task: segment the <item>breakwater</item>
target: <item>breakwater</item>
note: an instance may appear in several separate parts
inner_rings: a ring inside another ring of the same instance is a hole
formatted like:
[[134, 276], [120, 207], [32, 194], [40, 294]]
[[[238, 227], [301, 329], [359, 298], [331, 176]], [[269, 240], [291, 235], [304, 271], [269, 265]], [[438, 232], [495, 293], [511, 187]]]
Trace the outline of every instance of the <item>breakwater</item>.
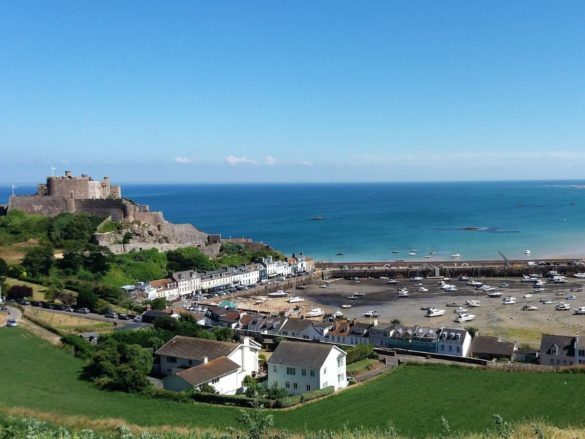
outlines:
[[350, 279], [355, 277], [360, 278], [371, 277], [410, 278], [415, 276], [428, 277], [448, 277], [452, 278], [461, 276], [478, 277], [520, 277], [524, 274], [538, 274], [545, 275], [552, 271], [569, 276], [579, 272], [585, 272], [585, 264], [582, 260], [568, 259], [557, 259], [553, 260], [542, 260], [537, 262], [522, 260], [489, 260], [467, 261], [399, 262], [345, 262], [341, 263], [329, 262], [320, 262], [316, 264], [317, 268], [324, 271], [326, 278], [341, 278]]

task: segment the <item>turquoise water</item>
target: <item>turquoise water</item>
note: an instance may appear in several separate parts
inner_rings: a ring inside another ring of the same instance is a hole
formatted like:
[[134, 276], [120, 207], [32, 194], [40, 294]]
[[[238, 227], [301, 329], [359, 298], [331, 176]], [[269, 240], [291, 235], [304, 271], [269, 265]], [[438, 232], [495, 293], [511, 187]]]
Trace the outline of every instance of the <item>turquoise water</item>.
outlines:
[[[123, 185], [123, 192], [125, 196], [164, 212], [167, 219], [174, 222], [189, 222], [209, 233], [221, 233], [224, 237], [247, 236], [289, 253], [302, 251], [319, 259], [376, 261], [401, 259], [408, 260], [421, 260], [432, 250], [432, 259], [450, 259], [450, 254], [459, 253], [462, 259], [499, 259], [498, 249], [510, 258], [526, 258], [524, 250], [531, 249], [530, 259], [576, 254], [585, 249], [585, 195], [584, 182], [548, 182], [407, 183], [365, 184], [218, 185]], [[8, 189], [4, 188], [0, 193], [0, 199], [7, 199]], [[416, 249], [417, 256], [409, 256], [411, 249]], [[322, 221], [311, 220], [318, 216], [324, 217]]]

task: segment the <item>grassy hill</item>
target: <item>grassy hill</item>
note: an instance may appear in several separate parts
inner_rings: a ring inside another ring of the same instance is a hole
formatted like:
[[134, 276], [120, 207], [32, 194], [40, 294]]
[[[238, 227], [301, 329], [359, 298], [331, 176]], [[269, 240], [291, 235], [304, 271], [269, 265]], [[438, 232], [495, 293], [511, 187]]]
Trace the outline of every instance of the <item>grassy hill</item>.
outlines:
[[[413, 437], [436, 436], [440, 431], [440, 420], [443, 415], [449, 422], [452, 431], [463, 432], [482, 431], [493, 425], [492, 414], [500, 414], [507, 421], [522, 421], [538, 419], [559, 427], [585, 425], [585, 373], [541, 373], [476, 370], [439, 366], [406, 366], [371, 382], [294, 410], [274, 412], [276, 427], [296, 432], [364, 427], [381, 429], [391, 422], [399, 432]], [[64, 351], [55, 348], [20, 329], [0, 328], [0, 342], [2, 371], [0, 375], [0, 407], [23, 407], [70, 416], [87, 416], [93, 419], [108, 418], [122, 418], [131, 423], [145, 426], [162, 425], [224, 428], [237, 425], [238, 409], [204, 404], [188, 404], [150, 399], [143, 396], [99, 391], [90, 384], [77, 379], [83, 363]]]

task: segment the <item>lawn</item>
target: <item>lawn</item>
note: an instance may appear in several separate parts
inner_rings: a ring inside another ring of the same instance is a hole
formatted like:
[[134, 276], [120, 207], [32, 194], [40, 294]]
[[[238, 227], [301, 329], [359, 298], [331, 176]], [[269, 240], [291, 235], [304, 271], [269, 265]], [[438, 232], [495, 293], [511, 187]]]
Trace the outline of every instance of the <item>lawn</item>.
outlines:
[[347, 366], [346, 370], [348, 374], [355, 374], [363, 372], [365, 372], [369, 366], [376, 364], [379, 360], [366, 358], [355, 362], [351, 364], [347, 365]]
[[56, 329], [62, 333], [104, 332], [108, 332], [114, 329], [114, 324], [109, 322], [101, 322], [85, 318], [78, 315], [52, 312], [37, 308], [25, 307], [25, 316], [30, 317], [33, 321], [42, 323]]
[[[403, 366], [393, 372], [365, 384], [356, 386], [331, 397], [291, 410], [274, 412], [277, 427], [295, 431], [326, 429], [338, 430], [344, 426], [382, 428], [391, 421], [399, 432], [417, 437], [439, 434], [441, 416], [446, 417], [453, 431], [466, 432], [481, 431], [492, 424], [492, 415], [498, 413], [508, 421], [524, 421], [538, 418], [558, 426], [585, 426], [585, 374], [512, 372], [479, 370], [440, 366]], [[0, 382], [0, 406], [19, 406], [71, 415], [84, 415], [93, 418], [124, 418], [129, 422], [141, 425], [163, 425], [213, 427], [235, 426], [239, 409], [200, 404], [188, 404], [150, 399], [137, 395], [102, 392], [78, 378], [83, 362], [19, 329], [0, 328], [1, 369]]]

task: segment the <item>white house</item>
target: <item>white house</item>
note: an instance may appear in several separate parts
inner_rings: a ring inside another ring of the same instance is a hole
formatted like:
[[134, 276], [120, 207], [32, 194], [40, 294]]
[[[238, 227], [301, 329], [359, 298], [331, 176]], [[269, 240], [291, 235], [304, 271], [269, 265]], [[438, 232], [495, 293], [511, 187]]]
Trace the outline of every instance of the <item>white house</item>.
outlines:
[[324, 333], [327, 333], [330, 325], [316, 324], [318, 323], [308, 319], [301, 319], [289, 318], [280, 330], [278, 334], [287, 337], [291, 337], [300, 338], [308, 340], [317, 340], [321, 341], [324, 337]]
[[280, 343], [268, 361], [268, 378], [267, 385], [286, 389], [291, 394], [300, 394], [305, 392], [324, 388], [332, 385], [337, 389], [345, 388], [347, 384], [346, 371], [346, 353], [335, 345], [304, 342], [296, 342], [287, 340]]
[[292, 268], [287, 261], [283, 261], [273, 260], [272, 256], [268, 256], [270, 257], [262, 258], [262, 264], [266, 269], [266, 273], [269, 278], [280, 276], [288, 276], [292, 274]]
[[172, 278], [177, 284], [180, 296], [186, 296], [184, 295], [194, 294], [201, 289], [201, 275], [193, 270], [187, 270], [183, 271], [172, 273]]
[[157, 298], [164, 298], [170, 300], [176, 300], [179, 296], [179, 290], [178, 286], [176, 282], [169, 278], [154, 280], [150, 282], [151, 289], [149, 290], [148, 297], [149, 300], [153, 300]]
[[230, 343], [180, 336], [176, 336], [156, 352], [159, 360], [160, 373], [165, 376], [163, 383], [165, 389], [173, 391], [181, 391], [192, 388], [197, 388], [204, 384], [211, 384], [220, 394], [234, 394], [241, 390], [244, 377], [248, 375], [255, 375], [258, 371], [258, 353], [261, 347], [260, 345], [248, 337], [243, 337], [241, 343]]
[[464, 329], [441, 328], [438, 335], [437, 353], [442, 354], [464, 357], [468, 356], [471, 346], [472, 338], [468, 331]]

